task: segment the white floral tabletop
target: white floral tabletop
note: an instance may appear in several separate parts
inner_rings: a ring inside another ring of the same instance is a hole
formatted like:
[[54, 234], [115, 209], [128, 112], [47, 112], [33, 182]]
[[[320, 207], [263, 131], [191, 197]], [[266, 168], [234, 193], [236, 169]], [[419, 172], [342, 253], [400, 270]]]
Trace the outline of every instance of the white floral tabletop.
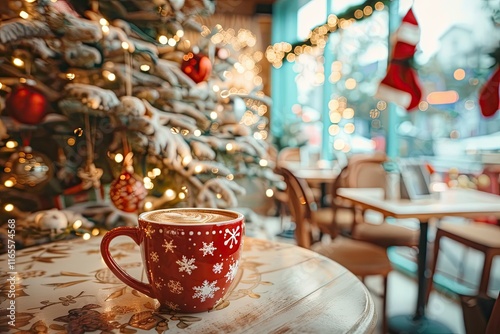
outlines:
[[[0, 303], [0, 331], [19, 334], [36, 333], [146, 333], [268, 333], [273, 332], [320, 333], [373, 332], [376, 321], [376, 313], [369, 292], [357, 278], [338, 264], [313, 252], [291, 245], [250, 238], [245, 238], [243, 259], [227, 297], [209, 312], [186, 314], [159, 311], [157, 302], [125, 285], [110, 272], [102, 260], [99, 249], [101, 238], [97, 237], [86, 241], [82, 239], [58, 242], [20, 250], [15, 253], [15, 261], [9, 261], [8, 253], [0, 255], [0, 274], [1, 280]], [[127, 239], [118, 239], [112, 245], [112, 254], [122, 267], [138, 279], [143, 279], [139, 247]]]

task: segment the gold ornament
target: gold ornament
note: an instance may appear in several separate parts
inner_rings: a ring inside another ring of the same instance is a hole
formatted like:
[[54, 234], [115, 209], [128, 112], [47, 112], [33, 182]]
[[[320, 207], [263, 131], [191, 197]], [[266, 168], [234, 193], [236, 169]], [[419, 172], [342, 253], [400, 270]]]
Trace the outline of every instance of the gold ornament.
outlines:
[[4, 169], [3, 184], [8, 187], [12, 187], [23, 190], [30, 189], [39, 189], [45, 185], [50, 180], [53, 175], [54, 170], [53, 166], [48, 157], [41, 153], [32, 151], [31, 147], [27, 146], [20, 151], [13, 153], [5, 164]]

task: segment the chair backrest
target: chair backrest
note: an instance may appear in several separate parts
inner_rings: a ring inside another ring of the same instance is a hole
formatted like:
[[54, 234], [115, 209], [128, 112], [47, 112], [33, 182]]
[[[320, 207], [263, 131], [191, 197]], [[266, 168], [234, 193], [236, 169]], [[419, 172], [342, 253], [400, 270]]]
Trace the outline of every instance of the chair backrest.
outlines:
[[487, 325], [485, 334], [489, 334], [500, 333], [500, 292], [499, 295], [498, 295], [491, 314], [488, 322]]
[[297, 177], [288, 169], [283, 167], [281, 169], [287, 185], [287, 190], [291, 215], [295, 222], [295, 236], [298, 245], [305, 248], [310, 248], [312, 241], [312, 225], [314, 224], [314, 220], [316, 205], [313, 192], [305, 181]]
[[342, 187], [357, 188], [367, 188], [384, 187], [386, 182], [386, 173], [382, 164], [387, 161], [387, 155], [383, 152], [376, 152], [372, 154], [357, 154], [350, 157], [347, 165], [345, 174], [340, 181]]
[[281, 162], [300, 162], [301, 158], [300, 152], [300, 148], [298, 147], [285, 147], [279, 151], [277, 158], [277, 163], [279, 166]]

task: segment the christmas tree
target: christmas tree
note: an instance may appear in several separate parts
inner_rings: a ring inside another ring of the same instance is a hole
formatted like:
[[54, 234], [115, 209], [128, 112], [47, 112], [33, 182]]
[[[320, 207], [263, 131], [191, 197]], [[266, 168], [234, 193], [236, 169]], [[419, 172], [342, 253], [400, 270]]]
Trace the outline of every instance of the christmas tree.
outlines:
[[[0, 194], [2, 222], [10, 218], [18, 219], [24, 233], [36, 238], [62, 237], [70, 233], [99, 234], [99, 228], [134, 223], [137, 213], [158, 208], [187, 206], [232, 208], [238, 205], [238, 196], [246, 191], [237, 181], [244, 177], [264, 179], [269, 185], [278, 180], [272, 171], [271, 148], [267, 140], [267, 112], [270, 102], [258, 85], [250, 89], [232, 86], [227, 74], [241, 66], [233, 57], [238, 53], [222, 38], [228, 34], [221, 26], [208, 27], [201, 24], [199, 18], [215, 13], [214, 2], [206, 0], [138, 0], [116, 1], [9, 0], [0, 4], [0, 111], [0, 140], [2, 172]], [[54, 220], [47, 217], [47, 209], [54, 213]]]

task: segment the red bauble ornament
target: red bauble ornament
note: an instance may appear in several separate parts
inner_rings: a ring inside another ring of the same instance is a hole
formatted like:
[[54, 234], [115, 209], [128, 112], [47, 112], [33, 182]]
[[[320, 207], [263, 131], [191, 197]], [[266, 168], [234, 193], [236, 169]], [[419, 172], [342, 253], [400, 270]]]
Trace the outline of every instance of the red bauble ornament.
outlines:
[[34, 125], [40, 123], [46, 114], [48, 109], [48, 103], [47, 99], [43, 93], [33, 86], [25, 85], [19, 85], [11, 92], [6, 101], [6, 113], [16, 120], [21, 123]]
[[183, 57], [183, 62], [181, 68], [183, 72], [191, 78], [194, 82], [199, 83], [208, 79], [211, 74], [212, 70], [212, 64], [210, 60], [207, 56], [200, 54], [194, 54], [190, 52]]
[[127, 212], [136, 212], [140, 209], [148, 191], [145, 188], [141, 178], [137, 175], [126, 170], [124, 170], [119, 176], [119, 177], [112, 182], [110, 186], [110, 198], [113, 204], [120, 210]]

